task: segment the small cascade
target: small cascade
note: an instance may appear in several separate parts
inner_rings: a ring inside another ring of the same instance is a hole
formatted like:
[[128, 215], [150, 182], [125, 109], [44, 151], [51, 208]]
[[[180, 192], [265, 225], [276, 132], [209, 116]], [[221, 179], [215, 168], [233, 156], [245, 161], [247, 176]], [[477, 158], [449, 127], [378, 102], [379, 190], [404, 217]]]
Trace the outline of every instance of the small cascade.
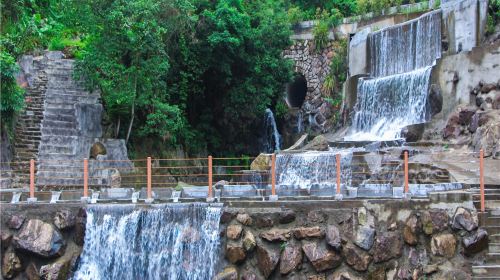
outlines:
[[205, 204], [166, 204], [156, 205], [149, 208], [141, 208], [130, 205], [108, 205], [90, 206], [87, 210], [87, 218], [85, 238], [85, 242], [79, 265], [73, 279], [187, 279], [191, 280], [212, 279], [215, 273], [216, 266], [219, 262], [219, 222], [221, 214], [221, 207]]
[[420, 68], [434, 64], [435, 60], [441, 57], [441, 11], [434, 11], [425, 14], [416, 19], [392, 26], [370, 34], [369, 41], [371, 76], [376, 77], [380, 77], [407, 72]]
[[297, 116], [297, 134], [299, 134], [303, 132], [303, 112], [301, 111], [300, 110]]
[[427, 98], [430, 85], [431, 66], [405, 73], [374, 79], [360, 79], [358, 82], [358, 95], [352, 127], [353, 133], [345, 139], [348, 140], [356, 141], [375, 140], [390, 140], [400, 138], [400, 133], [402, 128], [411, 124], [422, 123], [427, 120], [426, 112], [427, 104]]
[[264, 151], [269, 153], [276, 152], [281, 150], [280, 146], [281, 144], [281, 136], [279, 133], [274, 115], [272, 111], [268, 107], [265, 111], [264, 128], [265, 129], [264, 136]]
[[344, 150], [321, 152], [308, 152], [295, 154], [291, 153], [279, 154], [276, 158], [276, 167], [277, 185], [281, 187], [306, 189], [310, 190], [312, 187], [319, 188], [332, 188], [336, 186], [336, 154], [341, 154], [341, 179], [342, 185], [350, 185], [351, 175], [351, 169], [350, 169], [353, 152], [351, 149], [344, 149]]

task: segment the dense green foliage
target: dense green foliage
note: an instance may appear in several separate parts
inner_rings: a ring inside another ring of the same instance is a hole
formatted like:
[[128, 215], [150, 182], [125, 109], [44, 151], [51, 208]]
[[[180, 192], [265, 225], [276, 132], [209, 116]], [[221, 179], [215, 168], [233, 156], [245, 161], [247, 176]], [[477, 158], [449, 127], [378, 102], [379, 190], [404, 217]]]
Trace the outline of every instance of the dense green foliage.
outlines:
[[487, 35], [493, 34], [495, 31], [496, 26], [500, 23], [500, 0], [490, 0], [489, 2], [488, 11], [487, 22], [486, 31]]
[[1, 86], [0, 90], [2, 93], [1, 104], [0, 117], [2, 121], [2, 129], [7, 128], [12, 124], [11, 120], [15, 113], [21, 110], [24, 104], [23, 95], [23, 91], [16, 83], [15, 78], [15, 74], [18, 69], [15, 59], [6, 52], [2, 51], [0, 54], [0, 58]]

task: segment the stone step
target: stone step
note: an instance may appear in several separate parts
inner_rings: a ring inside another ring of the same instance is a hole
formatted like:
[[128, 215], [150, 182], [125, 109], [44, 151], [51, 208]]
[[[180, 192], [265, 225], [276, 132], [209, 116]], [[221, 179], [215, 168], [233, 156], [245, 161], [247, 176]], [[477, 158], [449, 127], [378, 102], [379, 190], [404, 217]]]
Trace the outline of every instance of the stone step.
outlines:
[[[499, 209], [500, 207], [500, 200], [486, 200], [485, 203], [485, 208], [490, 210]], [[480, 209], [480, 202], [478, 201], [474, 201], [474, 206], [478, 209]]]
[[50, 170], [52, 171], [46, 170], [41, 170], [37, 171], [37, 177], [51, 179], [49, 178], [56, 179], [63, 179], [61, 178], [67, 179], [65, 178], [72, 179], [78, 179], [83, 178], [83, 169], [80, 171], [73, 171], [69, 172], [62, 170], [64, 171], [58, 171]]
[[[500, 273], [500, 265], [484, 265], [480, 266], [472, 266], [472, 270], [474, 277], [473, 279], [499, 279]], [[495, 277], [493, 278], [488, 278], [490, 277]]]
[[500, 265], [500, 253], [493, 253], [490, 252], [486, 255], [486, 259], [487, 263], [493, 264], [497, 264]]
[[52, 95], [48, 96], [45, 104], [54, 107], [54, 105], [63, 104], [69, 104], [82, 103], [86, 103], [91, 104], [98, 103], [99, 97], [97, 96], [86, 94], [82, 94], [84, 95]]
[[37, 181], [37, 185], [48, 186], [76, 186], [80, 187], [83, 186], [83, 178], [78, 178], [58, 179], [53, 179], [41, 177], [38, 177], [36, 183]]
[[74, 141], [77, 141], [78, 137], [79, 136], [73, 136], [53, 135], [44, 135], [42, 141], [41, 139], [41, 143], [45, 144], [62, 146], [69, 145], [74, 145]]
[[48, 111], [50, 109], [53, 110], [75, 110], [75, 103], [47, 103], [45, 107]]
[[76, 129], [77, 124], [76, 123], [76, 122], [63, 121], [53, 120], [43, 120], [42, 122], [42, 126], [45, 128], [57, 128]]
[[74, 147], [72, 146], [65, 146], [47, 145], [40, 145], [39, 154], [42, 155], [49, 153], [53, 153], [58, 154], [56, 153], [65, 154], [74, 154]]
[[83, 161], [80, 162], [74, 161], [70, 162], [67, 162], [59, 164], [57, 164], [53, 162], [40, 162], [37, 168], [40, 170], [49, 171], [57, 171], [64, 170], [68, 172], [74, 172], [72, 171], [79, 172], [83, 172]]
[[73, 114], [57, 114], [45, 113], [44, 118], [44, 120], [61, 121], [72, 122], [76, 122], [76, 116]]
[[489, 242], [496, 243], [500, 243], [500, 234], [492, 234], [488, 232], [488, 234]]
[[78, 136], [78, 130], [74, 129], [58, 128], [47, 128], [43, 127], [41, 130], [43, 135], [50, 135], [59, 136], [57, 135], [64, 136]]
[[489, 247], [488, 249], [490, 253], [500, 253], [500, 243], [494, 243], [490, 241], [489, 243]]
[[49, 106], [48, 108], [47, 106], [44, 114], [52, 114], [59, 115], [57, 114], [68, 115], [72, 115], [74, 116], [76, 111], [73, 105], [73, 108], [53, 108]]

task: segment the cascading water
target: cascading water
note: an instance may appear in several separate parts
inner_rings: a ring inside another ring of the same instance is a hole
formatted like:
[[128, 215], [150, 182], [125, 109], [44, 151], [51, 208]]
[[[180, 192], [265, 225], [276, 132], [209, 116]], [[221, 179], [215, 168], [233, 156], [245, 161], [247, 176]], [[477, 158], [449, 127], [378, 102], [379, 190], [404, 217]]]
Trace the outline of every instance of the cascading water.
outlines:
[[368, 140], [388, 140], [400, 138], [401, 129], [408, 125], [425, 122], [426, 118], [427, 97], [430, 85], [430, 76], [432, 67], [426, 67], [409, 72], [375, 79], [360, 79], [358, 82], [358, 100], [355, 107], [355, 113], [352, 126], [354, 133], [347, 137], [346, 140], [355, 140], [359, 141]]
[[357, 141], [390, 140], [400, 138], [401, 129], [408, 125], [427, 122], [427, 98], [430, 86], [430, 77], [432, 66], [441, 55], [441, 11], [434, 11], [425, 14], [416, 19], [375, 32], [370, 34], [368, 40], [370, 55], [371, 76], [376, 78], [358, 80], [357, 100], [350, 134], [344, 140]]
[[154, 205], [149, 208], [142, 208], [131, 205], [104, 205], [90, 206], [87, 210], [87, 217], [85, 242], [80, 262], [74, 275], [73, 279], [199, 279], [212, 279], [218, 262], [219, 234], [219, 222], [221, 214], [221, 206], [201, 204], [176, 204]]
[[279, 154], [276, 158], [276, 169], [277, 183], [279, 187], [288, 187], [304, 189], [311, 189], [311, 187], [326, 188], [332, 188], [336, 183], [336, 154], [341, 154], [341, 164], [344, 168], [341, 168], [341, 180], [342, 184], [350, 185], [351, 173], [351, 168], [345, 168], [351, 166], [352, 154], [353, 150], [347, 149], [342, 150], [323, 152], [311, 152], [292, 154], [294, 153]]
[[269, 152], [270, 153], [282, 150], [280, 147], [281, 143], [281, 136], [279, 133], [274, 115], [272, 111], [268, 107], [265, 111], [264, 127], [265, 131], [264, 138], [264, 148], [265, 152]]
[[435, 60], [441, 57], [441, 11], [434, 11], [425, 14], [418, 18], [398, 25], [392, 26], [370, 34], [369, 41], [371, 76], [376, 77], [380, 77], [407, 72], [434, 64]]

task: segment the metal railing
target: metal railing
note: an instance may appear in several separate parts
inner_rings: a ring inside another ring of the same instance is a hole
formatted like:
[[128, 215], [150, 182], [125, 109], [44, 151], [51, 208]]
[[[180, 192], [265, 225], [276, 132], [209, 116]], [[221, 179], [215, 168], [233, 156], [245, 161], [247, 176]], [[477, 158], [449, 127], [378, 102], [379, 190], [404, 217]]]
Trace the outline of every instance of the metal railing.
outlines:
[[[249, 157], [229, 158], [215, 158], [211, 156], [204, 158], [156, 159], [150, 158], [128, 161], [134, 163], [136, 166], [109, 167], [122, 161], [108, 161], [108, 167], [103, 167], [95, 163], [104, 162], [86, 159], [79, 161], [81, 167], [70, 165], [64, 161], [57, 161], [58, 166], [62, 166], [61, 170], [49, 170], [55, 174], [60, 173], [67, 174], [78, 170], [83, 171], [82, 182], [79, 186], [83, 186], [83, 198], [88, 199], [90, 185], [99, 185], [91, 182], [100, 178], [96, 175], [91, 177], [91, 172], [97, 172], [108, 169], [116, 169], [120, 174], [120, 179], [129, 178], [133, 181], [128, 183], [141, 186], [146, 185], [146, 202], [153, 202], [153, 186], [164, 187], [175, 187], [179, 181], [191, 178], [191, 186], [203, 186], [208, 187], [208, 191], [199, 191], [207, 193], [207, 199], [211, 201], [214, 197], [214, 179], [220, 180], [228, 179], [226, 183], [228, 187], [236, 185], [253, 184], [245, 176], [250, 175], [243, 172], [248, 171], [265, 178], [261, 183], [271, 187], [271, 200], [277, 199], [277, 185], [276, 154], [270, 154], [268, 170], [250, 170], [250, 161], [254, 159]], [[370, 172], [366, 162], [351, 162], [350, 166], [342, 166], [341, 154], [335, 154], [335, 175], [334, 188], [336, 197], [341, 197], [342, 185], [348, 183], [352, 185], [357, 184], [364, 179], [351, 178], [350, 182], [342, 182], [342, 169], [350, 168], [350, 173], [355, 175], [370, 176]], [[410, 197], [410, 191], [410, 175], [410, 164], [419, 164], [418, 160], [410, 163], [408, 151], [403, 151], [403, 162], [385, 162], [386, 165], [395, 167], [387, 172], [397, 176], [393, 180], [402, 180], [403, 190], [403, 197]], [[480, 211], [485, 212], [484, 150], [477, 153], [462, 153], [463, 156], [476, 156], [479, 160], [479, 183]], [[36, 170], [36, 164], [47, 163], [51, 161], [36, 161], [33, 159], [29, 161], [29, 195], [28, 202], [36, 201], [35, 192], [37, 173], [43, 171], [48, 173], [49, 169]], [[74, 175], [48, 176], [53, 179], [75, 179]], [[376, 178], [368, 181], [372, 183], [387, 183], [387, 179], [382, 180]], [[468, 164], [478, 162], [468, 160], [461, 163]], [[366, 155], [352, 155], [353, 159], [357, 157], [366, 157]], [[431, 152], [433, 156], [439, 156], [439, 152]], [[450, 155], [450, 152], [440, 152], [444, 155]], [[214, 164], [215, 161], [223, 164]], [[450, 163], [444, 160], [441, 163]], [[325, 166], [327, 169], [334, 166]], [[78, 162], [71, 159], [72, 163]], [[437, 159], [434, 163], [440, 163]], [[439, 181], [439, 177], [433, 181]], [[448, 182], [450, 179], [442, 179]], [[456, 155], [461, 153], [452, 152]]]

